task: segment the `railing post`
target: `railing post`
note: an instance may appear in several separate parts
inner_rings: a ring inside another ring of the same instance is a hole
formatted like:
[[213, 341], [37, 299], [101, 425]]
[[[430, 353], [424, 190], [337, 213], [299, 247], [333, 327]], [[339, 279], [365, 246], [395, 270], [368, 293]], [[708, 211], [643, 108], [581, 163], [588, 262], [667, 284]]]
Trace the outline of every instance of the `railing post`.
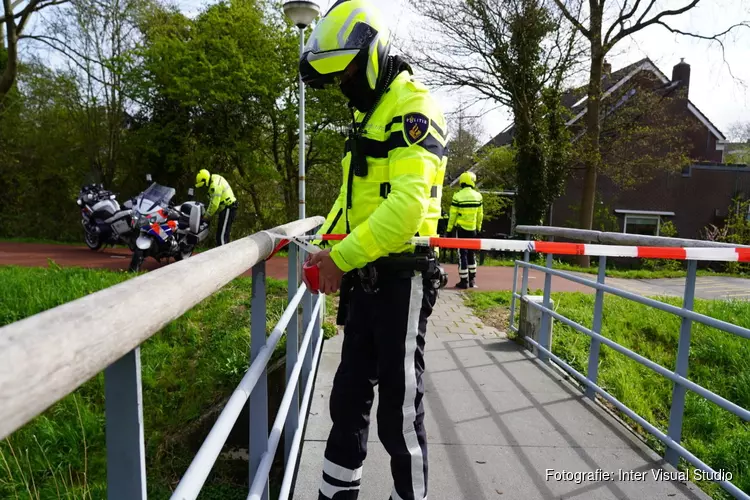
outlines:
[[112, 500], [143, 500], [147, 498], [146, 481], [143, 410], [141, 375], [140, 348], [137, 347], [105, 369], [105, 402], [107, 469], [107, 499]]
[[[264, 454], [267, 450], [269, 429], [268, 420], [267, 368], [259, 378], [249, 398], [249, 482], [252, 482]], [[265, 260], [255, 265], [252, 269], [251, 329], [251, 349], [250, 364], [254, 361], [266, 343], [266, 275]], [[261, 500], [268, 500], [269, 496], [268, 486], [267, 484]]]
[[[299, 341], [299, 307], [295, 307], [295, 312], [290, 321], [287, 328], [286, 351], [286, 379], [288, 388], [290, 378], [298, 359]], [[294, 440], [294, 435], [297, 429], [299, 417], [299, 385], [295, 389], [285, 423], [284, 440], [284, 463], [288, 464], [290, 458], [289, 454]], [[288, 302], [292, 301], [298, 290], [299, 278], [299, 253], [296, 245], [292, 244], [289, 248], [288, 267]]]
[[[600, 350], [600, 340], [591, 337], [587, 374], [587, 379], [593, 383], [597, 383], [598, 375], [598, 366]], [[592, 330], [593, 332], [601, 334], [601, 330], [603, 317], [603, 311], [604, 291], [598, 289], [596, 292]], [[606, 256], [599, 256], [599, 265], [597, 281], [600, 284], [604, 284], [606, 275]], [[586, 389], [586, 396], [594, 401], [596, 393], [592, 388], [587, 386]]]
[[[522, 275], [522, 285], [521, 296], [524, 296], [528, 294], [529, 267], [524, 267]], [[530, 252], [528, 249], [524, 251], [524, 262], [528, 263], [530, 260]], [[532, 235], [526, 234], [526, 240], [530, 241]]]
[[[668, 436], [676, 443], [680, 443], [687, 388], [674, 382], [668, 432]], [[683, 317], [681, 323], [676, 366], [674, 373], [683, 377], [687, 377], [688, 373], [689, 355], [691, 335], [692, 320]], [[683, 309], [693, 311], [697, 269], [697, 260], [688, 261], [687, 272], [683, 303]], [[680, 455], [676, 450], [668, 447], [665, 454], [665, 458], [673, 467], [678, 468]]]
[[[541, 326], [541, 331], [539, 337], [539, 342], [541, 346], [548, 350], [551, 350], [551, 330], [550, 326], [551, 316], [547, 311], [542, 311]], [[552, 275], [548, 273], [545, 273], [545, 280], [543, 300], [543, 306], [546, 308], [551, 308], [550, 300]], [[546, 268], [551, 269], [553, 266], [553, 253], [548, 253], [546, 260]], [[549, 360], [549, 356], [540, 350], [538, 354], [540, 359], [546, 362]]]
[[[302, 322], [303, 326], [302, 331], [305, 332], [312, 319], [312, 294], [308, 289], [302, 297], [303, 318]], [[307, 351], [303, 353], [303, 364], [300, 376], [301, 378], [301, 387], [305, 387], [312, 367], [312, 350], [311, 345], [309, 345]], [[322, 297], [322, 293], [318, 295]]]
[[518, 264], [514, 262], [514, 270], [513, 277], [512, 294], [511, 299], [510, 312], [509, 325], [511, 329], [514, 327], [515, 321], [515, 317], [516, 299], [515, 295], [517, 291]]

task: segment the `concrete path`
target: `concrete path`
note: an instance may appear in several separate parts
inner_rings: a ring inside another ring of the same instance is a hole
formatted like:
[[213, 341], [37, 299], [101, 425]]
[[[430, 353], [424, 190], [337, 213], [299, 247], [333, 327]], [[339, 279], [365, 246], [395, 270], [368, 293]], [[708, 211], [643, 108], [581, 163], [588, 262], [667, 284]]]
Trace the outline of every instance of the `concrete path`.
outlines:
[[[694, 485], [655, 479], [652, 472], [661, 466], [661, 460], [612, 417], [584, 397], [561, 378], [557, 372], [532, 360], [527, 352], [495, 330], [484, 326], [464, 305], [460, 293], [443, 291], [432, 319], [427, 340], [425, 388], [426, 423], [429, 445], [429, 500], [636, 499], [709, 499]], [[334, 374], [340, 359], [342, 335], [325, 342], [306, 430], [294, 500], [316, 500], [326, 439], [330, 428], [328, 400]], [[369, 455], [365, 465], [360, 500], [386, 500], [392, 487], [388, 458], [373, 427], [370, 433]], [[597, 479], [581, 481], [556, 479], [554, 473], [595, 473], [598, 469], [614, 475], [612, 480]], [[643, 479], [618, 480], [619, 471], [640, 473]]]

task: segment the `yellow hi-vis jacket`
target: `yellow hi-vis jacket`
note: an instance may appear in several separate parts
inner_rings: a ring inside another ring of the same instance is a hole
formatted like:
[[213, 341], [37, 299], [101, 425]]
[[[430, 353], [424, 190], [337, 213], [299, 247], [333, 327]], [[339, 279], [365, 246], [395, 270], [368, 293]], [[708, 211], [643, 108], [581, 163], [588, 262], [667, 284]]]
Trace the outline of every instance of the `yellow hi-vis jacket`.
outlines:
[[210, 198], [209, 205], [206, 212], [206, 216], [210, 217], [219, 210], [235, 203], [236, 199], [230, 186], [226, 179], [217, 174], [212, 174], [209, 183], [209, 194]]
[[[414, 236], [435, 236], [441, 212], [440, 203], [446, 163], [444, 152], [446, 141], [446, 124], [442, 111], [424, 85], [414, 80], [407, 71], [403, 71], [393, 81], [377, 105], [365, 128], [358, 147], [366, 159], [367, 175], [356, 175], [351, 165], [352, 145], [348, 139], [342, 163], [343, 181], [338, 198], [331, 210], [323, 227], [324, 234], [350, 234], [342, 241], [333, 243], [331, 257], [336, 265], [344, 272], [364, 267], [368, 263], [390, 254], [414, 251], [414, 247], [406, 242]], [[360, 124], [366, 114], [359, 112], [354, 117]]]
[[468, 186], [467, 186], [454, 194], [451, 205], [447, 232], [450, 233], [456, 225], [467, 231], [481, 231], [483, 219], [483, 197], [478, 191]]

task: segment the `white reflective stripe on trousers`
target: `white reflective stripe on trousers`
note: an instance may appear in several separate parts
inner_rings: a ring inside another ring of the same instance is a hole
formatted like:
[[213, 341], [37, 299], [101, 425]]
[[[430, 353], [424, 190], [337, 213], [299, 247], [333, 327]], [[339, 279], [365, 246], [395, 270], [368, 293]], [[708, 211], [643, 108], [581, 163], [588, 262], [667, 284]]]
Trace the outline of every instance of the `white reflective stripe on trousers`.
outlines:
[[228, 208], [224, 208], [224, 221], [221, 234], [221, 240], [223, 246], [227, 243], [226, 238], [226, 229], [230, 213]]
[[422, 276], [416, 276], [412, 279], [411, 286], [409, 310], [405, 343], [404, 374], [405, 389], [402, 410], [402, 431], [407, 449], [411, 457], [411, 468], [412, 488], [415, 499], [422, 499], [425, 495], [424, 459], [414, 426], [414, 422], [416, 418], [416, 406], [417, 382], [415, 362], [415, 354], [417, 347], [417, 339], [419, 332], [419, 323], [423, 294]]
[[359, 486], [341, 487], [332, 485], [323, 480], [320, 489], [320, 493], [325, 497], [329, 499], [333, 499], [334, 495], [340, 492], [345, 491], [359, 490], [360, 488]]
[[323, 472], [333, 478], [342, 481], [351, 482], [362, 479], [363, 467], [361, 467], [354, 470], [346, 468], [324, 459]]

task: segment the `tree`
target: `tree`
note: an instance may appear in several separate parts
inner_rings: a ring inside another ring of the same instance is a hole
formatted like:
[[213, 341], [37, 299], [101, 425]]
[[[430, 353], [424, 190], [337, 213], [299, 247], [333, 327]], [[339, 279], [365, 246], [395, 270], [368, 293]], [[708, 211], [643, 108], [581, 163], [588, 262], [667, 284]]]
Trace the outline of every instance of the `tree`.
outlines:
[[423, 36], [431, 42], [440, 41], [441, 49], [436, 51], [415, 41], [415, 61], [427, 71], [427, 82], [447, 87], [473, 89], [480, 97], [510, 108], [513, 112], [516, 177], [518, 192], [516, 205], [519, 224], [537, 224], [541, 222], [551, 202], [559, 193], [564, 176], [561, 169], [566, 157], [565, 122], [559, 98], [544, 98], [548, 96], [559, 97], [562, 85], [573, 65], [576, 55], [576, 42], [573, 32], [561, 28], [561, 19], [541, 0], [454, 0], [446, 1], [429, 0], [419, 4], [419, 12], [434, 24], [431, 36]]
[[75, 0], [61, 8], [53, 18], [47, 22], [45, 32], [25, 37], [64, 56], [70, 73], [76, 75], [82, 93], [77, 110], [80, 122], [84, 124], [88, 139], [86, 143], [86, 155], [89, 165], [91, 181], [111, 185], [118, 173], [118, 163], [121, 159], [121, 143], [128, 113], [132, 100], [127, 96], [133, 92], [128, 88], [128, 76], [134, 65], [131, 55], [140, 38], [136, 23], [142, 4], [140, 0]]
[[738, 143], [744, 143], [740, 145], [733, 145], [732, 150], [728, 152], [726, 159], [728, 163], [750, 164], [750, 122], [739, 122], [731, 125], [728, 135], [731, 140]]
[[509, 146], [498, 147], [492, 146], [483, 147], [474, 157], [475, 169], [481, 183], [482, 187], [495, 190], [504, 190], [516, 186], [515, 154], [515, 149]]
[[[4, 214], [0, 221], [0, 235], [19, 237], [35, 237], [70, 240], [80, 234], [80, 214], [75, 208], [75, 196], [80, 186], [79, 181], [86, 174], [87, 166], [83, 151], [86, 139], [75, 112], [79, 96], [75, 76], [63, 71], [54, 71], [35, 61], [20, 64], [18, 74], [18, 91], [6, 97], [6, 108], [0, 120], [0, 176], [4, 181], [3, 194], [0, 198], [0, 210]], [[43, 223], [50, 220], [50, 214], [54, 214], [55, 223]]]
[[[265, 10], [262, 2], [245, 1], [211, 5], [193, 21], [178, 13], [154, 8], [144, 23], [146, 42], [140, 55], [144, 61], [142, 79], [146, 81], [143, 99], [154, 111], [149, 118], [157, 130], [173, 130], [177, 136], [162, 132], [152, 150], [165, 151], [175, 142], [185, 151], [188, 161], [178, 168], [185, 172], [205, 168], [227, 176], [241, 199], [247, 199], [248, 212], [241, 214], [239, 223], [257, 229], [296, 219], [298, 207], [298, 32], [278, 15]], [[310, 175], [316, 174], [326, 179], [326, 186], [312, 186], [313, 203], [327, 211], [338, 186], [338, 175], [327, 175], [329, 169], [337, 173], [343, 147], [342, 122], [347, 120], [347, 109], [341, 95], [330, 90], [307, 93], [307, 164]], [[157, 155], [151, 161], [160, 161]]]
[[[689, 139], [700, 123], [688, 113], [683, 92], [671, 84], [665, 85], [650, 72], [644, 71], [634, 78], [612, 90], [606, 101], [600, 117], [600, 138], [602, 151], [599, 171], [622, 189], [629, 189], [648, 181], [658, 172], [677, 172], [689, 162], [689, 150], [692, 145]], [[571, 125], [573, 156], [576, 160], [570, 162], [569, 168], [579, 172], [586, 167], [587, 145], [583, 139], [588, 131], [584, 123], [576, 122]], [[579, 221], [581, 211], [577, 209]]]
[[448, 122], [455, 125], [455, 132], [451, 134], [451, 138], [447, 144], [446, 150], [446, 154], [448, 158], [446, 169], [445, 177], [447, 181], [451, 181], [473, 166], [475, 162], [475, 154], [477, 151], [482, 131], [481, 125], [476, 117], [467, 115], [466, 110], [461, 106], [453, 116], [448, 115]]
[[4, 100], [5, 96], [11, 89], [16, 79], [18, 71], [18, 42], [25, 37], [24, 33], [33, 15], [49, 7], [65, 3], [70, 0], [29, 0], [27, 4], [21, 7], [25, 0], [3, 0], [3, 14], [0, 18], [0, 52], [4, 61], [0, 78], [0, 104]]
[[[586, 129], [582, 141], [586, 153], [583, 158], [585, 164], [584, 185], [581, 204], [580, 228], [591, 229], [592, 225], [596, 191], [597, 176], [602, 166], [602, 150], [600, 145], [602, 105], [602, 82], [604, 58], [619, 42], [636, 33], [653, 26], [660, 26], [674, 33], [722, 43], [722, 38], [733, 29], [740, 26], [750, 26], [745, 22], [735, 24], [723, 32], [709, 36], [689, 33], [670, 27], [668, 21], [696, 7], [701, 0], [687, 0], [681, 7], [673, 9], [662, 8], [657, 5], [657, 0], [624, 0], [616, 2], [612, 0], [588, 0], [588, 12], [583, 12], [583, 0], [553, 0], [565, 17], [589, 43], [590, 66], [585, 121]], [[588, 266], [589, 257], [581, 256], [580, 263]], [[612, 19], [606, 27], [606, 20], [608, 16]]]

